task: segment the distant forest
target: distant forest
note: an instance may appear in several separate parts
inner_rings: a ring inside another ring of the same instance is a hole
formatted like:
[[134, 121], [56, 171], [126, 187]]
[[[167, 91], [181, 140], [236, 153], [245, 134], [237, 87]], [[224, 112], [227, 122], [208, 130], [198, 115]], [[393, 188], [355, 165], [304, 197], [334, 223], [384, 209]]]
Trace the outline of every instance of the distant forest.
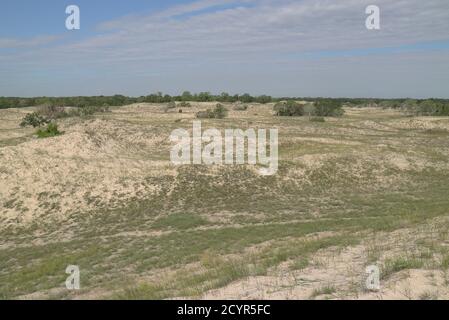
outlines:
[[136, 103], [166, 103], [180, 101], [207, 102], [216, 101], [224, 103], [234, 103], [238, 102], [247, 103], [262, 103], [262, 104], [287, 100], [299, 100], [312, 102], [316, 102], [322, 100], [331, 100], [345, 105], [362, 107], [371, 106], [384, 107], [382, 108], [405, 109], [411, 111], [416, 114], [429, 115], [449, 115], [449, 99], [428, 99], [424, 100], [408, 99], [388, 99], [366, 98], [335, 98], [331, 99], [327, 98], [297, 97], [283, 97], [275, 98], [267, 95], [253, 96], [249, 94], [233, 95], [226, 93], [215, 95], [208, 92], [203, 92], [194, 94], [187, 91], [177, 96], [173, 96], [159, 92], [157, 93], [139, 97], [129, 97], [121, 95], [107, 96], [50, 97], [35, 97], [31, 98], [9, 97], [0, 97], [0, 109], [11, 108], [16, 108], [45, 105], [65, 107], [111, 106], [121, 106]]

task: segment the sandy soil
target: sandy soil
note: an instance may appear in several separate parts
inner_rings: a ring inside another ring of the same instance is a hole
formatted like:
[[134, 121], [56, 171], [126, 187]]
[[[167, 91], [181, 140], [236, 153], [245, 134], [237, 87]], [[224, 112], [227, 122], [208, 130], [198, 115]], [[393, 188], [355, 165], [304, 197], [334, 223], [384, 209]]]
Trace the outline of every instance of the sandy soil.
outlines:
[[[161, 192], [169, 197], [176, 186], [181, 169], [172, 165], [169, 160], [171, 145], [168, 138], [172, 130], [181, 127], [190, 130], [196, 112], [214, 107], [215, 103], [193, 103], [191, 108], [167, 110], [165, 105], [153, 104], [137, 104], [112, 109], [111, 113], [100, 114], [87, 119], [72, 118], [59, 121], [60, 129], [64, 134], [53, 138], [37, 139], [34, 128], [19, 128], [20, 119], [34, 108], [0, 110], [0, 231], [19, 227], [28, 227], [43, 221], [59, 223], [72, 216], [81, 221], [87, 216], [131, 205], [136, 202], [160, 197]], [[415, 179], [415, 175], [449, 171], [449, 151], [445, 138], [449, 128], [449, 118], [408, 118], [393, 110], [347, 108], [344, 118], [326, 119], [326, 123], [316, 124], [306, 119], [273, 117], [272, 104], [264, 105], [250, 104], [247, 111], [236, 111], [228, 104], [229, 118], [213, 124], [224, 127], [279, 127], [281, 160], [289, 164], [281, 167], [281, 173], [270, 187], [281, 189], [287, 185], [301, 198], [304, 189], [315, 187], [314, 192], [324, 192], [318, 196], [307, 195], [316, 206], [308, 208], [308, 219], [318, 218], [327, 207], [326, 196], [343, 187], [353, 187], [356, 192], [374, 195], [378, 190], [405, 191], [424, 189], [428, 186]], [[377, 263], [382, 264], [390, 258], [418, 249], [418, 241], [426, 239], [427, 234], [443, 222], [435, 220], [429, 225], [377, 235], [361, 234], [361, 244], [341, 248], [320, 249], [308, 266], [301, 270], [291, 270], [289, 261], [269, 270], [267, 275], [238, 280], [222, 288], [208, 291], [201, 298], [214, 299], [394, 299], [449, 298], [448, 279], [446, 272], [432, 265], [420, 268], [410, 268], [396, 272], [383, 279], [380, 292], [370, 292], [364, 289], [365, 269], [373, 244], [382, 247]], [[254, 204], [250, 198], [251, 205], [238, 213], [222, 209], [210, 216], [207, 208], [200, 212], [188, 208], [212, 225], [192, 227], [195, 232], [247, 226], [266, 226], [266, 215], [249, 210]], [[238, 175], [230, 169], [217, 166], [204, 169], [199, 177], [204, 180], [196, 181], [196, 173], [191, 175], [192, 183], [203, 184], [205, 190], [213, 188], [232, 193], [226, 184]], [[189, 230], [164, 227], [164, 229], [118, 231], [101, 239], [123, 238], [125, 242], [156, 238]], [[41, 230], [42, 237], [38, 236], [29, 244], [13, 238], [0, 242], [0, 250], [26, 248], [73, 240], [70, 234], [63, 235], [63, 239], [47, 235]], [[38, 291], [20, 296], [29, 299], [43, 298], [61, 293], [61, 289], [53, 288], [46, 291]], [[74, 298], [106, 297], [110, 293], [103, 288], [94, 287]], [[273, 225], [289, 224], [296, 220], [306, 222], [298, 208], [290, 208], [288, 214], [296, 214], [280, 222], [274, 220]], [[177, 191], [180, 195], [171, 205], [184, 209], [191, 190]], [[243, 179], [256, 179], [258, 170], [255, 166], [247, 166]], [[249, 223], [234, 220], [238, 214], [249, 219]], [[148, 274], [135, 275], [139, 282], [149, 278]], [[276, 212], [268, 218], [282, 218], [283, 212]], [[160, 179], [166, 179], [168, 187], [164, 190]], [[240, 201], [238, 195], [233, 195], [237, 200], [228, 200], [232, 204]], [[253, 185], [261, 190], [269, 188], [264, 185]], [[424, 148], [431, 143], [435, 143], [430, 151]], [[325, 181], [319, 186], [312, 185], [317, 181]], [[159, 213], [154, 219], [164, 217], [164, 213]], [[154, 221], [149, 219], [145, 221], [150, 226]], [[334, 206], [345, 204], [343, 199]], [[322, 233], [323, 238], [334, 235]], [[285, 194], [278, 194], [280, 201]], [[133, 268], [133, 260], [127, 268]]]

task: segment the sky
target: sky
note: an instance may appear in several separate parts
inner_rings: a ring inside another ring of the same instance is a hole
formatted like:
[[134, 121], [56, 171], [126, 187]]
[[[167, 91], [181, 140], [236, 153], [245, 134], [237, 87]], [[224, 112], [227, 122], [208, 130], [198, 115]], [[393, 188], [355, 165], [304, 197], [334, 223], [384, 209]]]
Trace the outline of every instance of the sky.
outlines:
[[[39, 0], [1, 0], [0, 8], [0, 96], [62, 96], [122, 94], [132, 96], [146, 95], [159, 91], [170, 94], [179, 94], [186, 90], [193, 92], [268, 94], [274, 96], [289, 96], [308, 97], [449, 98], [449, 0], [192, 0]], [[380, 30], [368, 30], [364, 24], [368, 15], [364, 12], [368, 5], [377, 5], [380, 9]], [[77, 5], [80, 9], [80, 30], [67, 30], [65, 22], [68, 15], [65, 11], [68, 5]]]

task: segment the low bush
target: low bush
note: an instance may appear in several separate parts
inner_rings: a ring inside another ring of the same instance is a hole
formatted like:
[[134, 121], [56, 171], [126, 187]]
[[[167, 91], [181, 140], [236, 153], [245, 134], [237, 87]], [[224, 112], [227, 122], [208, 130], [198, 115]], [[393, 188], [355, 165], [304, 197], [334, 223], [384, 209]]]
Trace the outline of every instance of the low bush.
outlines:
[[190, 103], [188, 102], [182, 101], [184, 102], [179, 103], [179, 107], [186, 108], [190, 108], [192, 107]]
[[215, 116], [215, 118], [220, 119], [226, 118], [228, 114], [228, 110], [221, 104], [217, 104], [213, 112]]
[[338, 117], [343, 115], [344, 113], [343, 107], [341, 102], [337, 100], [333, 99], [323, 99], [316, 101], [314, 105], [314, 111], [313, 115], [315, 116], [322, 117]]
[[404, 110], [407, 115], [418, 116], [449, 116], [449, 103], [441, 100], [431, 99], [419, 101], [410, 99], [405, 101], [402, 105], [402, 109]]
[[248, 105], [243, 104], [239, 104], [235, 106], [234, 106], [233, 110], [238, 111], [247, 111], [248, 107]]
[[68, 112], [67, 113], [67, 117], [83, 117], [92, 115], [96, 113], [102, 113], [109, 112], [109, 106], [83, 106], [76, 108], [72, 109]]
[[49, 120], [43, 116], [37, 113], [38, 112], [32, 112], [34, 113], [30, 113], [25, 116], [20, 124], [21, 127], [25, 127], [30, 126], [35, 127], [33, 128], [39, 127], [48, 123], [49, 123]]
[[221, 104], [217, 104], [214, 110], [209, 109], [205, 111], [201, 111], [196, 114], [197, 119], [198, 118], [205, 119], [221, 119], [226, 118], [228, 114], [228, 110]]
[[168, 103], [163, 107], [164, 112], [166, 113], [170, 110], [172, 110], [176, 108], [177, 106], [176, 102], [173, 101]]
[[59, 106], [51, 105], [43, 105], [35, 112], [25, 116], [20, 124], [22, 127], [31, 126], [35, 128], [49, 123], [52, 121], [63, 118], [76, 117], [80, 117], [92, 115], [96, 113], [102, 113], [109, 112], [109, 106], [105, 105], [101, 106], [84, 106], [76, 107], [67, 111], [67, 108]]
[[57, 120], [55, 119], [63, 118], [69, 116], [69, 115], [66, 111], [65, 107], [61, 106], [53, 105], [44, 105], [39, 107], [37, 113], [42, 116], [49, 120]]
[[275, 111], [277, 116], [304, 116], [305, 112], [304, 111], [304, 106], [294, 101], [290, 100], [286, 102], [281, 102], [277, 103], [274, 107], [274, 111]]
[[210, 109], [206, 111], [200, 111], [196, 113], [196, 118], [203, 119], [207, 119], [214, 118], [212, 111]]
[[58, 130], [58, 126], [56, 123], [50, 122], [45, 129], [39, 129], [36, 133], [39, 138], [44, 138], [53, 137], [61, 134], [62, 133]]

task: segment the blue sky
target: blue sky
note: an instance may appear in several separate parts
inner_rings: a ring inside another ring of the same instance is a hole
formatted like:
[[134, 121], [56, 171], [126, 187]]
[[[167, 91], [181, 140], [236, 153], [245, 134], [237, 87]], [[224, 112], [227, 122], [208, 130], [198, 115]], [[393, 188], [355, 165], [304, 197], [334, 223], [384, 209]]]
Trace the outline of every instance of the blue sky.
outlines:
[[60, 0], [44, 0], [40, 1], [24, 0], [3, 0], [1, 5], [0, 18], [2, 25], [0, 32], [1, 37], [22, 36], [33, 36], [39, 34], [64, 33], [65, 8], [69, 5], [75, 4], [82, 8], [83, 18], [83, 27], [82, 31], [91, 32], [95, 30], [96, 25], [104, 21], [119, 18], [127, 14], [144, 13], [150, 13], [159, 10], [165, 9], [173, 5], [189, 2], [190, 1], [175, 0], [153, 1], [143, 0], [115, 1], [112, 5], [110, 0], [76, 0], [72, 1]]
[[[107, 95], [117, 93], [136, 96], [159, 91], [175, 94], [184, 90], [239, 93], [268, 94], [275, 96], [392, 97], [434, 97], [449, 98], [449, 0], [231, 0], [152, 0], [109, 1], [105, 0], [40, 0], [3, 0], [0, 6], [0, 96], [26, 96]], [[376, 3], [381, 8], [381, 30], [374, 31], [365, 29], [365, 6]], [[79, 5], [81, 13], [81, 29], [72, 31], [65, 30], [65, 7], [72, 4]]]

